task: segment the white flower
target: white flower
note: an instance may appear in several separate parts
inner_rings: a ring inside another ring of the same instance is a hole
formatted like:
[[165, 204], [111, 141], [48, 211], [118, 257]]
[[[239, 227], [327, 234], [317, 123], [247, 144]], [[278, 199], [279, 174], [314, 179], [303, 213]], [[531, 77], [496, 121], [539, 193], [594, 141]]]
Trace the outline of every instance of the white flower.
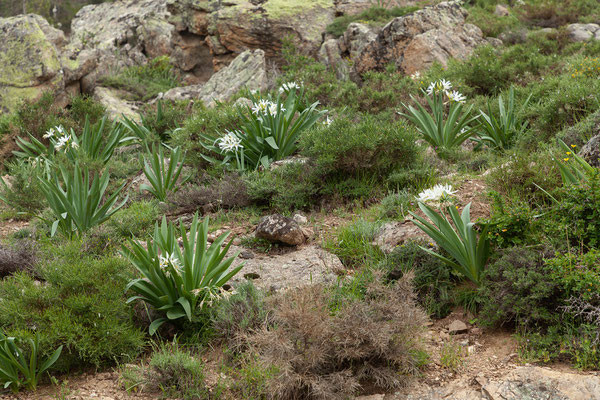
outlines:
[[252, 108], [252, 112], [257, 115], [260, 113], [266, 113], [272, 103], [270, 101], [262, 99], [258, 103], [254, 103]]
[[417, 200], [423, 202], [434, 201], [439, 201], [445, 197], [448, 197], [457, 192], [453, 191], [451, 185], [442, 185], [438, 184], [431, 188], [425, 190], [418, 195]]
[[59, 151], [68, 144], [71, 139], [71, 136], [69, 135], [65, 136], [61, 136], [55, 145], [55, 147], [54, 145], [56, 151]]
[[[273, 116], [277, 115], [278, 109], [278, 105], [275, 103], [271, 103], [268, 109], [269, 114]], [[284, 107], [280, 107], [280, 111], [283, 113], [285, 110], [285, 108]]]
[[292, 82], [285, 83], [280, 87], [279, 92], [281, 93], [286, 92], [286, 93], [292, 90], [293, 89], [300, 89], [300, 84], [299, 86], [296, 82], [292, 81]]
[[63, 136], [67, 134], [66, 133], [63, 126], [61, 125], [57, 126], [55, 128], [59, 135]]
[[421, 77], [421, 75], [419, 71], [414, 72], [410, 77], [413, 80], [419, 80]]
[[333, 119], [332, 119], [328, 116], [326, 116], [326, 118], [323, 122], [323, 124], [326, 126], [330, 126], [332, 122], [333, 124]]
[[159, 260], [159, 265], [161, 269], [166, 269], [170, 266], [172, 266], [175, 270], [175, 271], [179, 272], [181, 268], [179, 261], [175, 256], [174, 254], [165, 253], [165, 256], [160, 255]]
[[446, 94], [448, 98], [451, 102], [464, 103], [466, 99], [466, 96], [463, 95], [459, 92], [455, 90], [451, 92], [447, 90]]
[[74, 140], [71, 144], [71, 147], [75, 149], [79, 148], [79, 146]]
[[432, 95], [434, 93], [445, 92], [447, 93], [452, 87], [452, 83], [443, 79], [439, 80], [434, 82], [431, 82], [427, 89], [427, 93], [428, 95]]
[[441, 79], [438, 83], [440, 84], [444, 91], [449, 91], [452, 87], [452, 86], [451, 82], [447, 81], [443, 79]]
[[220, 149], [226, 152], [235, 151], [243, 147], [241, 144], [241, 139], [233, 132], [225, 131], [228, 133], [221, 138], [217, 139], [218, 145]]
[[43, 137], [44, 139], [48, 139], [49, 138], [54, 137], [54, 136], [56, 132], [54, 128], [50, 128]]

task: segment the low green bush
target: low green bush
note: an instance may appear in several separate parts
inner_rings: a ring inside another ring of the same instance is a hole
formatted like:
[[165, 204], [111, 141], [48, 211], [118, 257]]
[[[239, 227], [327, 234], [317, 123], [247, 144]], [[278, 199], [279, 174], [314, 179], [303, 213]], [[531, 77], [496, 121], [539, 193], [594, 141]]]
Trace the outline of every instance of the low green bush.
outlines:
[[435, 257], [423, 251], [416, 242], [411, 241], [396, 248], [377, 266], [387, 272], [388, 279], [394, 280], [399, 278], [411, 270], [414, 275], [413, 283], [417, 296], [417, 300], [432, 318], [442, 318], [449, 314], [453, 304], [452, 289], [455, 285], [456, 277], [452, 276], [451, 269]]
[[58, 245], [50, 242], [41, 249], [38, 262], [34, 270], [35, 276], [19, 273], [0, 281], [0, 328], [10, 336], [32, 338], [37, 331], [40, 336], [40, 356], [47, 357], [59, 346], [63, 346], [62, 354], [53, 369], [63, 371], [73, 371], [91, 366], [100, 367], [111, 365], [117, 360], [129, 360], [136, 357], [144, 346], [144, 333], [134, 325], [132, 311], [125, 303], [124, 288], [133, 273], [126, 260], [110, 256], [92, 257], [81, 253], [79, 241]]
[[328, 240], [324, 246], [338, 256], [344, 265], [349, 268], [355, 268], [374, 265], [384, 258], [384, 254], [377, 246], [372, 243], [379, 228], [379, 224], [366, 221], [367, 220], [357, 220], [349, 225], [342, 228], [337, 232], [336, 237]]
[[120, 237], [132, 237], [143, 238], [147, 236], [151, 233], [155, 223], [159, 217], [160, 211], [158, 204], [154, 201], [140, 200], [141, 201], [132, 202], [128, 207], [120, 209], [109, 221], [107, 225]]
[[355, 176], [359, 173], [367, 174], [381, 180], [385, 178], [391, 171], [412, 166], [419, 156], [418, 148], [415, 144], [415, 133], [403, 122], [395, 122], [387, 115], [372, 115], [365, 114], [357, 116], [340, 115], [329, 126], [323, 125], [304, 134], [300, 140], [300, 154], [310, 158], [314, 163], [318, 173], [323, 177], [339, 175], [347, 176]]
[[548, 273], [545, 263], [543, 258], [551, 256], [552, 252], [542, 247], [521, 247], [505, 249], [495, 262], [490, 263], [484, 274], [479, 290], [482, 298], [481, 309], [478, 318], [482, 324], [492, 326], [512, 326], [522, 330], [536, 330], [544, 332], [547, 327], [557, 323], [560, 319], [560, 312], [558, 308], [563, 297], [562, 289]]
[[135, 100], [146, 101], [154, 97], [160, 93], [181, 85], [180, 80], [167, 55], [151, 59], [147, 64], [127, 67], [115, 74], [106, 76], [102, 78], [102, 84], [106, 86], [125, 90], [133, 94]]

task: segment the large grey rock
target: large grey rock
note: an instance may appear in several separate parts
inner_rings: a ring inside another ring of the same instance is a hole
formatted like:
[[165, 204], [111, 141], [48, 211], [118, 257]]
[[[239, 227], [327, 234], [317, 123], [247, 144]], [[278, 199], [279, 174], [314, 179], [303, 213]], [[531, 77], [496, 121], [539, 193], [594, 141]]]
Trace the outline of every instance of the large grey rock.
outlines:
[[461, 1], [448, 1], [426, 8], [405, 16], [396, 18], [386, 25], [378, 35], [376, 39], [366, 46], [355, 61], [355, 70], [359, 74], [372, 70], [382, 70], [390, 63], [394, 63], [399, 71], [409, 74], [426, 69], [436, 62], [446, 65], [449, 58], [456, 58], [463, 59], [469, 56], [478, 45], [485, 43], [482, 32], [478, 27], [465, 22], [466, 12], [461, 6]]
[[290, 218], [278, 214], [274, 214], [261, 218], [255, 232], [256, 237], [273, 242], [277, 242], [292, 245], [302, 245], [306, 240], [306, 236], [302, 229], [297, 222]]
[[482, 388], [482, 392], [487, 395], [490, 400], [596, 400], [600, 399], [600, 377], [596, 376], [562, 372], [540, 367], [519, 367], [497, 380], [492, 381]]
[[59, 46], [63, 45], [64, 37], [61, 32], [51, 27], [46, 20], [37, 15], [28, 14], [9, 18], [0, 18], [0, 113], [13, 110], [20, 101], [26, 99], [34, 99], [40, 96], [43, 91], [49, 90], [58, 91], [64, 89], [65, 81], [60, 59]]
[[593, 39], [600, 40], [600, 25], [594, 23], [584, 24], [575, 23], [567, 26], [567, 32], [570, 40], [574, 42], [583, 42], [588, 41]]
[[600, 167], [600, 133], [590, 139], [580, 150], [579, 155], [584, 158], [587, 162], [596, 167]]
[[[338, 274], [345, 269], [338, 257], [314, 245], [309, 245], [284, 254], [270, 255], [256, 252], [253, 257], [247, 257], [235, 262], [234, 265], [238, 265], [245, 260], [244, 267], [231, 282], [235, 284], [251, 278], [256, 286], [266, 290], [277, 291], [314, 284], [335, 284]], [[228, 256], [238, 251], [243, 252], [249, 251], [236, 245], [231, 247]]]
[[247, 88], [250, 90], [266, 90], [268, 86], [268, 81], [265, 55], [264, 51], [258, 49], [253, 51], [246, 51], [242, 53], [231, 62], [231, 64], [215, 73], [205, 84], [193, 85], [185, 87], [173, 88], [166, 92], [163, 97], [170, 100], [198, 99], [203, 101], [205, 105], [212, 106], [217, 102], [227, 101], [242, 88]]

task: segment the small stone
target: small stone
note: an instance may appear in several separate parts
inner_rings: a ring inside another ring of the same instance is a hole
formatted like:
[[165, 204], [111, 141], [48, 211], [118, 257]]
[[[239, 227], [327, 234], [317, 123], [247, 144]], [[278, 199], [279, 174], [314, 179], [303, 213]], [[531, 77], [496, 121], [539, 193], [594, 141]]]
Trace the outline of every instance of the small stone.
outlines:
[[448, 329], [448, 333], [451, 334], [457, 334], [464, 333], [468, 332], [468, 326], [463, 322], [459, 320], [455, 320], [449, 325]]
[[509, 16], [510, 14], [510, 13], [507, 7], [503, 5], [497, 4], [494, 13], [495, 15], [504, 17], [505, 16]]
[[301, 213], [297, 212], [293, 215], [292, 219], [298, 223], [300, 225], [304, 225], [308, 223], [308, 218]]
[[244, 250], [239, 254], [239, 258], [244, 259], [252, 259], [255, 257], [253, 252], [249, 250]]

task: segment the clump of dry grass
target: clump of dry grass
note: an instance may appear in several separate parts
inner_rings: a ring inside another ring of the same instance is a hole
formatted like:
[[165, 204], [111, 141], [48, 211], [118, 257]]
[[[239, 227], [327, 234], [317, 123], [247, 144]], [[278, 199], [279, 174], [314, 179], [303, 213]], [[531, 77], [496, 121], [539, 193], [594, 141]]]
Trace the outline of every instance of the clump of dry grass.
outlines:
[[364, 301], [352, 301], [345, 305], [334, 316], [330, 311], [327, 296], [321, 287], [313, 286], [285, 293], [273, 299], [273, 324], [249, 336], [250, 349], [265, 366], [275, 366], [279, 372], [267, 382], [269, 397], [275, 399], [343, 399], [356, 393], [366, 381], [382, 388], [396, 388], [402, 386], [418, 369], [423, 359], [420, 337], [427, 318], [425, 314], [416, 304], [411, 281], [412, 277], [407, 274], [393, 285], [387, 286], [378, 282], [370, 284]]
[[8, 245], [0, 244], [0, 279], [13, 274], [19, 271], [31, 271], [35, 262], [35, 241], [23, 239], [12, 245]]

